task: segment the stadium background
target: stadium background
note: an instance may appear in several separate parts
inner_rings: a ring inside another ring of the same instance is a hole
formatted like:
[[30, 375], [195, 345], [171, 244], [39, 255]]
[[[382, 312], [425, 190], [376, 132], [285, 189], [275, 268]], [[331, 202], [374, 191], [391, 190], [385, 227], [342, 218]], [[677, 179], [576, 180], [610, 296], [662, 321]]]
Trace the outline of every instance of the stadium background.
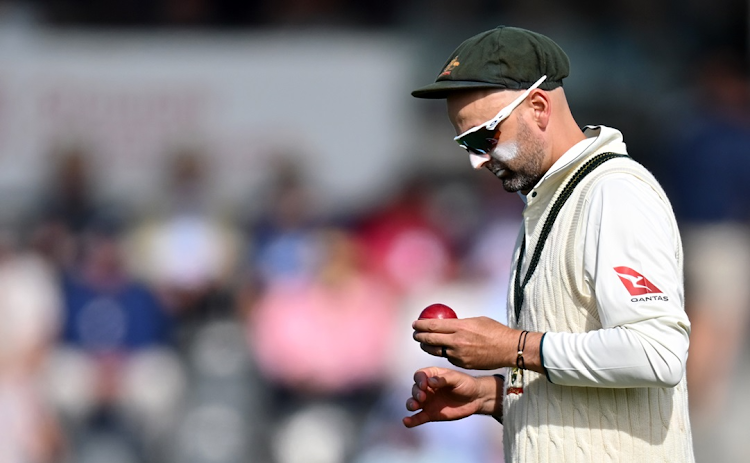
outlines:
[[[750, 94], [748, 74], [748, 3], [734, 0], [567, 2], [536, 0], [512, 4], [490, 1], [203, 0], [115, 1], [0, 1], [0, 462], [218, 463], [502, 462], [500, 425], [483, 417], [407, 430], [400, 423], [414, 368], [436, 363], [411, 340], [410, 322], [428, 302], [448, 302], [462, 316], [486, 315], [502, 320], [509, 259], [522, 203], [505, 193], [488, 172], [473, 172], [452, 137], [442, 102], [411, 99], [409, 90], [432, 80], [451, 50], [464, 38], [500, 24], [528, 27], [553, 37], [571, 55], [572, 73], [564, 87], [580, 124], [605, 124], [622, 129], [631, 154], [654, 171], [671, 194], [680, 220], [745, 223], [750, 220]], [[748, 345], [715, 354], [730, 358], [728, 371], [717, 369], [702, 390], [690, 392], [698, 461], [741, 461], [750, 449], [745, 437], [750, 403], [740, 390], [750, 375]], [[749, 307], [719, 315], [745, 330]], [[698, 156], [687, 155], [696, 145], [693, 135], [710, 126]]]

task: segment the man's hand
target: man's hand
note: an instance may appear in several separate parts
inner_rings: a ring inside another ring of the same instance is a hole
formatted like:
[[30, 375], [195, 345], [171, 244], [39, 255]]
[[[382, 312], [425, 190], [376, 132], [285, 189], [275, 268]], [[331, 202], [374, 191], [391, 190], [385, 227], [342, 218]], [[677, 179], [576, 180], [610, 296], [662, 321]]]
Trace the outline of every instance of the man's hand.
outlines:
[[403, 419], [404, 426], [410, 428], [429, 422], [458, 420], [477, 413], [499, 416], [501, 407], [502, 387], [501, 380], [491, 376], [477, 378], [454, 370], [435, 367], [429, 367], [417, 371], [414, 376], [414, 384], [412, 388], [412, 397], [407, 400], [406, 405], [407, 410], [420, 412]]
[[442, 346], [446, 347], [446, 354], [451, 363], [462, 368], [488, 370], [507, 366], [515, 361], [516, 343], [520, 331], [514, 330], [488, 317], [458, 319], [429, 319], [417, 320], [412, 325], [415, 331], [413, 336], [423, 350], [431, 355], [442, 356]]
[[[516, 365], [519, 338], [522, 331], [513, 329], [488, 317], [477, 317], [460, 319], [423, 319], [415, 321], [412, 325], [415, 331], [413, 337], [424, 351], [438, 357], [445, 355], [452, 364], [465, 369], [490, 370]], [[530, 332], [526, 338], [525, 346], [522, 345], [525, 368], [542, 373], [544, 372], [539, 352], [542, 333]]]

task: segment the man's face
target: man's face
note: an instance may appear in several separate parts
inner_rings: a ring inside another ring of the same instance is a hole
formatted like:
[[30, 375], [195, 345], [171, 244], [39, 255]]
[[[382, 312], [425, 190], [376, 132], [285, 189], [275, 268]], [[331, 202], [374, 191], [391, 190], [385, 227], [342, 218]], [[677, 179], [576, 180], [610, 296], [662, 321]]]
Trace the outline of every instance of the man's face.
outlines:
[[[544, 143], [540, 135], [533, 130], [533, 126], [524, 118], [524, 112], [529, 110], [528, 102], [524, 102], [506, 119], [497, 126], [498, 133], [494, 134], [498, 142], [490, 153], [490, 159], [482, 165], [501, 180], [506, 191], [512, 192], [519, 191], [526, 192], [532, 189], [544, 175], [543, 165], [545, 156]], [[447, 98], [449, 117], [458, 134], [485, 123], [496, 115], [498, 111], [518, 96], [518, 92], [504, 91], [477, 91], [473, 92], [460, 92]]]

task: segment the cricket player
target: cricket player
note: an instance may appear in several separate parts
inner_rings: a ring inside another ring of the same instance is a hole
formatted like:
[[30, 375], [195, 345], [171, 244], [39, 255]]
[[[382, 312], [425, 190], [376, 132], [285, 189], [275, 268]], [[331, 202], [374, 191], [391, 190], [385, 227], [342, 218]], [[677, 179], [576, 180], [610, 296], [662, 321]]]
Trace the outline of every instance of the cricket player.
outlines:
[[467, 39], [449, 57], [433, 83], [411, 93], [418, 98], [441, 98], [447, 101], [448, 116], [456, 131], [455, 139], [475, 169], [489, 169], [509, 192], [517, 192], [525, 205], [522, 225], [516, 244], [507, 306], [509, 327], [487, 317], [414, 321], [414, 338], [430, 355], [447, 357], [452, 364], [466, 369], [487, 370], [508, 367], [507, 375], [472, 376], [452, 369], [429, 367], [417, 371], [406, 408], [414, 414], [403, 419], [407, 427], [483, 414], [493, 416], [503, 423], [505, 462], [694, 462], [685, 375], [691, 326], [684, 310], [682, 244], [669, 200], [653, 175], [628, 154], [620, 131], [603, 125], [580, 128], [571, 114], [562, 85], [569, 72], [569, 59], [563, 50], [547, 36], [519, 28], [499, 27]]

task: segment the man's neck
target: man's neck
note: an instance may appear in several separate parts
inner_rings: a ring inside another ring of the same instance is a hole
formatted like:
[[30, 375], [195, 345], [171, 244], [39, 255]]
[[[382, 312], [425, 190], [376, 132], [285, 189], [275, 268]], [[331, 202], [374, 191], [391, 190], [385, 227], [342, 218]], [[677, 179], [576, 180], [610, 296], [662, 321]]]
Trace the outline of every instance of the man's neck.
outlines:
[[570, 117], [565, 120], [563, 124], [552, 134], [551, 141], [550, 154], [546, 171], [559, 159], [574, 146], [580, 142], [586, 139], [586, 136], [574, 120]]

